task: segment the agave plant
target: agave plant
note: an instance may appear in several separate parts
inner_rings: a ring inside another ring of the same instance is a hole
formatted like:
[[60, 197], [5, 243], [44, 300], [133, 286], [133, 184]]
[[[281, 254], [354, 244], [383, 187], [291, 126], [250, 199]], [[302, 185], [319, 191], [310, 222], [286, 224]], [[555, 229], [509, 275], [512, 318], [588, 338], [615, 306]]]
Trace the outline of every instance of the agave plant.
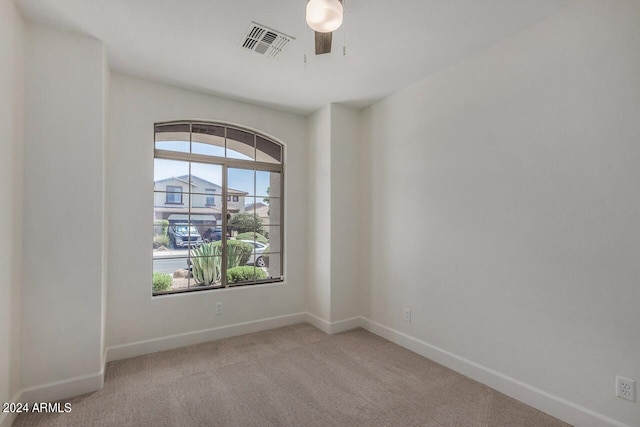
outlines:
[[220, 281], [222, 268], [221, 247], [215, 243], [206, 243], [191, 251], [192, 273], [195, 280], [199, 283], [206, 286], [216, 283]]
[[[199, 247], [191, 251], [192, 274], [197, 283], [207, 286], [219, 282], [222, 275], [222, 242], [218, 241], [203, 244]], [[230, 269], [239, 266], [245, 265], [250, 257], [254, 247], [248, 243], [235, 240], [227, 240], [227, 267]]]
[[228, 240], [227, 243], [227, 267], [230, 269], [239, 266], [245, 265], [249, 259], [253, 250], [253, 246], [252, 244], [236, 240]]

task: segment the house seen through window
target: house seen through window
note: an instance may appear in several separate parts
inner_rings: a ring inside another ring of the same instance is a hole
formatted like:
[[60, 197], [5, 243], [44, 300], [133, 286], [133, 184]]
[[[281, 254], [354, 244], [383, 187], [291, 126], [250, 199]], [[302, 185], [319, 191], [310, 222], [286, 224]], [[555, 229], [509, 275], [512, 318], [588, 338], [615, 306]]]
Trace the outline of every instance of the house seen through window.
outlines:
[[181, 121], [157, 124], [155, 128], [154, 173], [153, 269], [152, 288], [154, 295], [276, 282], [283, 281], [283, 146], [258, 133], [237, 127], [214, 123]]

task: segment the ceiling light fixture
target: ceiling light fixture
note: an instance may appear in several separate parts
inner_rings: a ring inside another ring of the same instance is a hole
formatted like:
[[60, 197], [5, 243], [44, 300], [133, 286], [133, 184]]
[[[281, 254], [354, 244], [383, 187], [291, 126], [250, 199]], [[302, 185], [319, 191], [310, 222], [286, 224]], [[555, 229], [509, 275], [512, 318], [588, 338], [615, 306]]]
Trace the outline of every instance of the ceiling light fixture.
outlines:
[[343, 24], [343, 6], [341, 0], [309, 0], [306, 7], [306, 22], [314, 31], [322, 33], [328, 33], [336, 30]]

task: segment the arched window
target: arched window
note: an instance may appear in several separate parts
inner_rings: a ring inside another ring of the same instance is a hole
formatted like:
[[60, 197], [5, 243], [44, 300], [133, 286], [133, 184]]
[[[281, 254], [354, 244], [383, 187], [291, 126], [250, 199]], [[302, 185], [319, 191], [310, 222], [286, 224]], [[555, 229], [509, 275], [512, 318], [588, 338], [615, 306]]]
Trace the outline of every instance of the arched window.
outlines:
[[197, 121], [177, 121], [155, 124], [154, 178], [153, 295], [276, 282], [283, 281], [283, 208], [284, 204], [283, 145], [257, 132], [234, 125]]

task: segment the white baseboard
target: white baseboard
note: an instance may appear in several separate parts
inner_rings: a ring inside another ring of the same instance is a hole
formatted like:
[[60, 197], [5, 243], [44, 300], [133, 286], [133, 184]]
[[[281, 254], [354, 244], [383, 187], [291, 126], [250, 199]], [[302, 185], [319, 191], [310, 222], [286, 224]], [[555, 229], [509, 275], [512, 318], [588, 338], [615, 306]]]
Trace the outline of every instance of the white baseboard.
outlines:
[[310, 324], [324, 332], [330, 334], [331, 327], [331, 323], [328, 321], [313, 314], [308, 312], [306, 315], [306, 322]]
[[305, 321], [328, 334], [334, 334], [357, 328], [362, 326], [363, 318], [358, 316], [334, 322], [330, 322], [307, 311]]
[[[11, 426], [17, 417], [18, 414], [14, 413], [6, 413], [0, 412], [0, 427], [11, 427]], [[18, 391], [8, 403], [14, 403], [21, 402], [20, 397], [22, 391]]]
[[136, 342], [109, 347], [107, 350], [107, 362], [139, 356], [160, 351], [168, 350], [215, 340], [287, 326], [307, 321], [306, 313], [297, 313], [293, 314], [228, 325], [196, 331]]
[[[100, 372], [77, 377], [65, 380], [57, 381], [24, 389], [16, 393], [10, 402], [17, 403], [24, 403], [49, 402], [61, 400], [96, 391], [102, 389], [104, 382], [104, 364]], [[10, 413], [0, 413], [0, 427], [10, 427], [14, 421], [18, 414]]]
[[65, 399], [99, 390], [103, 387], [104, 381], [104, 369], [99, 372], [94, 373], [65, 380], [58, 381], [23, 389], [20, 396], [20, 402], [27, 402], [31, 403], [38, 402], [48, 402]]
[[605, 426], [624, 427], [629, 427], [628, 425], [535, 387], [447, 351], [364, 317], [360, 317], [360, 326], [377, 335], [447, 367], [537, 409], [573, 425], [583, 427], [601, 427]]

